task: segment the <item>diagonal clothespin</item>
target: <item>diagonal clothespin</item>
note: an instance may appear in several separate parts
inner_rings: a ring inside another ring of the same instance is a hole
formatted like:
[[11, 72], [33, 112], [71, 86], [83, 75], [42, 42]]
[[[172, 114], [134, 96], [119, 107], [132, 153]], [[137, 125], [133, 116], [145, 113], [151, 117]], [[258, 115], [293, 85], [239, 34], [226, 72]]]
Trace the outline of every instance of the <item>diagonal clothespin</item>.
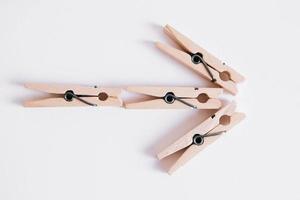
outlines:
[[236, 84], [244, 80], [244, 77], [221, 61], [211, 54], [193, 42], [185, 36], [180, 33], [167, 24], [164, 28], [165, 33], [178, 45], [181, 49], [174, 48], [170, 46], [163, 44], [159, 42], [156, 42], [156, 46], [164, 52], [176, 59], [182, 63], [195, 71], [207, 79], [210, 80], [235, 95], [238, 91], [237, 90]]
[[69, 106], [115, 106], [119, 107], [123, 105], [122, 101], [120, 97], [122, 89], [116, 88], [108, 88], [93, 86], [95, 87], [81, 86], [77, 85], [55, 84], [32, 83], [28, 83], [24, 85], [27, 88], [50, 94], [52, 96], [41, 99], [36, 100], [32, 100], [24, 102], [24, 107], [46, 107]]
[[171, 174], [181, 166], [186, 163], [199, 152], [205, 148], [205, 147], [213, 142], [220, 137], [223, 133], [227, 131], [237, 124], [245, 118], [245, 114], [236, 112], [235, 111], [236, 104], [233, 102], [223, 107], [218, 111], [199, 125], [167, 147], [163, 150], [157, 154], [158, 159], [162, 159], [180, 150], [185, 149], [183, 153], [175, 162], [168, 171], [169, 174]]
[[154, 99], [132, 103], [125, 103], [125, 107], [131, 109], [169, 109], [167, 108], [174, 109], [186, 109], [190, 108], [197, 109], [217, 109], [221, 107], [221, 101], [217, 97], [224, 91], [220, 88], [206, 88], [184, 87], [150, 87], [145, 86], [143, 87], [135, 86], [133, 87], [128, 87], [127, 91], [143, 94], [153, 98]]

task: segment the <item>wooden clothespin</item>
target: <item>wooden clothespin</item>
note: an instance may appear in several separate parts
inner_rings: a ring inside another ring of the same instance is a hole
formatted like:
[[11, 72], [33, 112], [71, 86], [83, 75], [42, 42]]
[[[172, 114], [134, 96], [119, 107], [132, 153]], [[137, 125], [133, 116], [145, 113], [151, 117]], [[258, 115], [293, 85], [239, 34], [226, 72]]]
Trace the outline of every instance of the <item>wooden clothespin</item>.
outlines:
[[227, 131], [244, 119], [245, 115], [242, 113], [235, 112], [235, 107], [236, 107], [234, 102], [233, 102], [223, 107], [218, 111], [199, 125], [189, 132], [180, 138], [160, 152], [157, 156], [160, 160], [182, 149], [186, 149], [183, 153], [171, 167], [168, 171], [169, 174], [171, 174], [181, 166], [187, 162], [199, 152], [205, 148], [205, 147], [213, 142], [220, 137], [223, 133]]
[[96, 87], [98, 86], [92, 87], [75, 85], [55, 84], [27, 83], [29, 84], [25, 84], [25, 87], [31, 89], [51, 94], [53, 96], [37, 100], [26, 101], [24, 104], [25, 107], [45, 107], [68, 106], [115, 106], [119, 107], [123, 104], [121, 98], [120, 100], [121, 89], [117, 88], [110, 88]]
[[128, 87], [127, 89], [128, 91], [142, 94], [147, 95], [154, 99], [133, 103], [129, 103], [125, 104], [125, 108], [142, 109], [169, 109], [167, 108], [174, 109], [185, 109], [189, 108], [198, 109], [217, 109], [221, 107], [221, 102], [219, 99], [215, 99], [224, 91], [220, 88], [205, 88], [183, 87]]
[[156, 43], [157, 47], [172, 57], [176, 59], [190, 68], [194, 70], [201, 75], [222, 87], [234, 95], [238, 93], [237, 89], [236, 84], [244, 80], [244, 77], [221, 61], [211, 54], [204, 49], [199, 46], [167, 24], [164, 28], [165, 33], [182, 49], [177, 49], [159, 42]]

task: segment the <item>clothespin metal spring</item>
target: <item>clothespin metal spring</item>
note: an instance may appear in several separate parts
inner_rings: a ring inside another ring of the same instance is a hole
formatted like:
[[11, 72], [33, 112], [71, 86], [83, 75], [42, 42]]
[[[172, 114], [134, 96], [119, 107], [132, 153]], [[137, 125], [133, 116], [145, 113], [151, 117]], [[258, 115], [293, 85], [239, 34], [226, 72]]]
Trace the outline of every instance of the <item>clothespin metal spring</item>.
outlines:
[[169, 92], [163, 97], [163, 98], [166, 103], [170, 104], [174, 103], [175, 100], [177, 100], [182, 103], [188, 106], [189, 106], [194, 109], [197, 109], [197, 107], [183, 100], [183, 99], [178, 97], [173, 94], [175, 93]]
[[204, 142], [205, 137], [210, 137], [219, 135], [227, 131], [219, 131], [221, 132], [217, 132], [208, 134], [201, 135], [199, 134], [195, 134], [193, 137], [192, 144], [197, 145], [199, 146], [203, 144]]
[[98, 100], [105, 101], [108, 97], [108, 95], [107, 94], [103, 92], [99, 93], [98, 97], [97, 95], [77, 95], [71, 90], [67, 90], [69, 91], [66, 91], [64, 95], [64, 99], [68, 102], [72, 101], [73, 99], [74, 98], [88, 105], [93, 106], [97, 106], [97, 104], [94, 104], [87, 101], [80, 97], [97, 97], [100, 99]]
[[216, 82], [216, 79], [214, 78], [212, 73], [209, 68], [210, 68], [210, 67], [203, 58], [203, 55], [202, 54], [198, 52], [198, 53], [195, 54], [191, 53], [190, 52], [191, 59], [194, 64], [198, 64], [202, 63], [205, 69], [208, 73], [212, 80], [210, 81], [212, 82]]

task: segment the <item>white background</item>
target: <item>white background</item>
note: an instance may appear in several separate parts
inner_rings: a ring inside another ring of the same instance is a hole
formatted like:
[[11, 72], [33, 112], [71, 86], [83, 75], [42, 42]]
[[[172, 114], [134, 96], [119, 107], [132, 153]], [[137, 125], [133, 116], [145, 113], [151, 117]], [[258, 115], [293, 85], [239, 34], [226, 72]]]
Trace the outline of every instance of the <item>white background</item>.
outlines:
[[[37, 1], [1, 0], [0, 5], [0, 114], [1, 119], [0, 140], [0, 200], [83, 199], [280, 199], [300, 199], [300, 169], [299, 154], [300, 150], [299, 113], [300, 100], [299, 85], [300, 22], [299, 1], [294, 0], [276, 1], [203, 1], [195, 0], [187, 1], [131, 0], [125, 1], [67, 0]], [[161, 163], [154, 157], [157, 151], [198, 124], [212, 112], [206, 111], [178, 110], [128, 110], [116, 108], [23, 108], [22, 101], [43, 95], [24, 88], [22, 84], [26, 82], [67, 83], [124, 87], [129, 85], [212, 86], [193, 72], [156, 49], [153, 45], [154, 41], [170, 42], [161, 30], [167, 22], [244, 75], [248, 80], [239, 85], [239, 94], [233, 97], [225, 93], [223, 99], [234, 99], [238, 104], [238, 110], [247, 113], [245, 120], [171, 176], [165, 172], [166, 161]]]

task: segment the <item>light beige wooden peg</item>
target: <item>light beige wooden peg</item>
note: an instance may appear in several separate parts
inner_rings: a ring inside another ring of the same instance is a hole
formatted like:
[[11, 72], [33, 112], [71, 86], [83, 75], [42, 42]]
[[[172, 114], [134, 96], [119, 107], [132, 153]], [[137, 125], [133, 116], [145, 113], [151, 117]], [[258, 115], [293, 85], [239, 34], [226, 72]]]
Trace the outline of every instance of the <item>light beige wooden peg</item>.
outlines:
[[236, 84], [244, 80], [244, 77], [221, 61], [211, 54], [193, 42], [185, 36], [180, 33], [167, 24], [164, 28], [165, 33], [178, 45], [181, 49], [174, 48], [170, 46], [157, 42], [156, 45], [161, 50], [198, 73], [202, 76], [211, 81], [222, 87], [234, 95], [238, 93]]
[[31, 100], [24, 102], [24, 107], [46, 107], [69, 106], [115, 106], [119, 107], [123, 105], [122, 101], [120, 97], [122, 89], [117, 88], [112, 88], [98, 87], [96, 86], [92, 87], [75, 85], [57, 84], [30, 83], [26, 83], [24, 87], [46, 93], [51, 94], [51, 96], [43, 98], [44, 99]]
[[245, 115], [242, 113], [235, 112], [235, 107], [236, 107], [234, 102], [233, 102], [223, 107], [218, 111], [199, 125], [189, 132], [174, 142], [163, 150], [157, 154], [158, 159], [162, 159], [180, 150], [185, 149], [185, 150], [182, 154], [175, 162], [168, 171], [169, 174], [171, 174], [180, 167], [186, 163], [199, 152], [220, 137], [223, 133], [227, 131], [244, 119]]
[[190, 108], [197, 109], [217, 109], [221, 107], [221, 101], [217, 98], [222, 92], [222, 88], [206, 88], [184, 87], [150, 87], [144, 86], [142, 87], [136, 86], [126, 88], [128, 91], [142, 94], [148, 96], [152, 98], [151, 100], [142, 101], [133, 103], [125, 103], [125, 107], [129, 109], [186, 109]]

